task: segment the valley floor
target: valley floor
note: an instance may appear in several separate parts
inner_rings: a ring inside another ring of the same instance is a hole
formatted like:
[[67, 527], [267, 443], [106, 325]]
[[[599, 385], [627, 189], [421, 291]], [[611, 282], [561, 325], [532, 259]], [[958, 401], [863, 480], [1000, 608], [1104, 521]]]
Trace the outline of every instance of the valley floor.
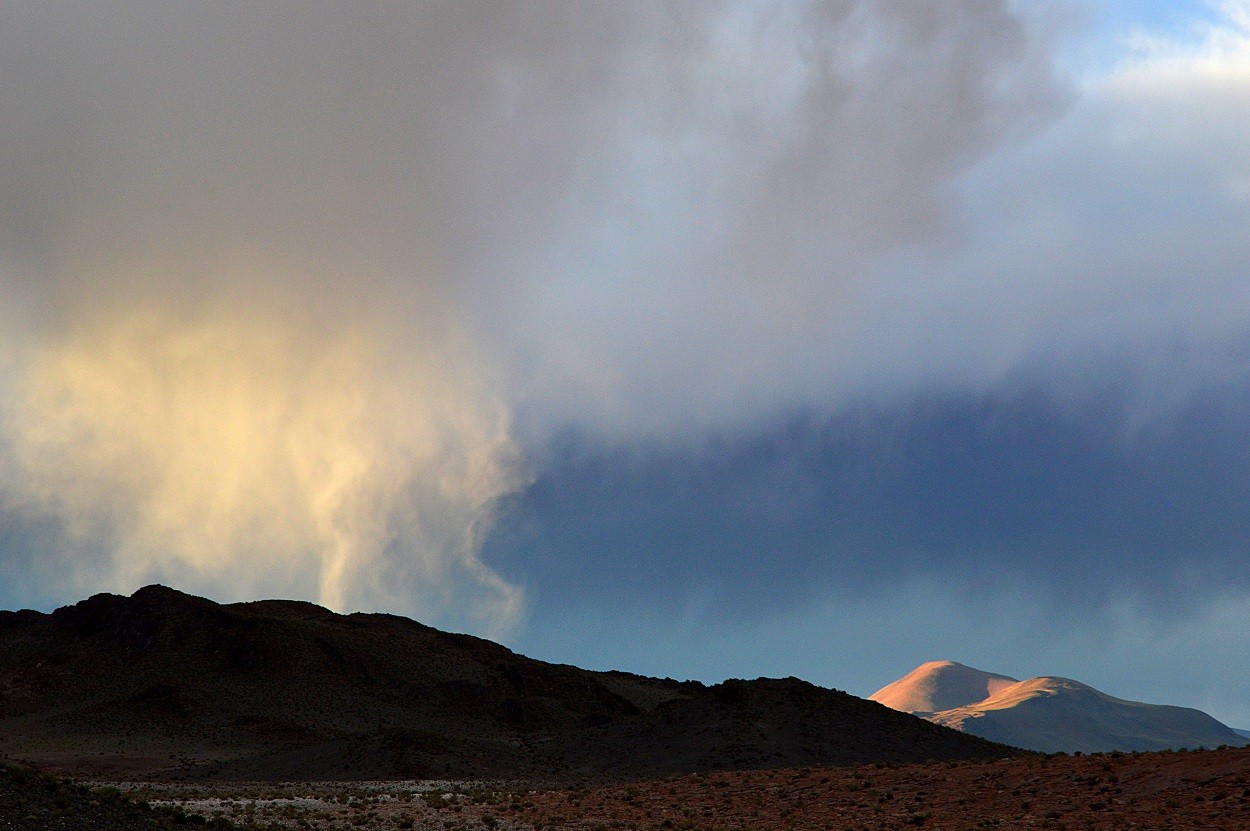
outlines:
[[731, 829], [946, 829], [1244, 829], [1250, 827], [1250, 748], [1205, 751], [1036, 757], [984, 762], [798, 769], [696, 775], [611, 787], [534, 790], [508, 783], [424, 782], [241, 784], [110, 783], [132, 797], [242, 824], [309, 829], [429, 829], [448, 831], [558, 829], [648, 831]]

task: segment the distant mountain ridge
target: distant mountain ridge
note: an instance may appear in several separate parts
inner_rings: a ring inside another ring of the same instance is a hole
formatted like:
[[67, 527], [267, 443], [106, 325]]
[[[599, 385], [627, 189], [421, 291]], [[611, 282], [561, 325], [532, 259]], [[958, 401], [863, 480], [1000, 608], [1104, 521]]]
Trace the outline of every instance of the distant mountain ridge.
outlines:
[[395, 615], [334, 613], [309, 603], [275, 600], [224, 605], [159, 586], [148, 586], [127, 597], [103, 594], [52, 612], [0, 612], [0, 757], [31, 760], [43, 768], [74, 775], [249, 779], [521, 778], [552, 782], [659, 777], [678, 773], [791, 766], [1003, 757], [1015, 751], [848, 695], [793, 679], [730, 680], [714, 686], [543, 663], [480, 638], [443, 632]]
[[1118, 699], [1073, 679], [1045, 676], [1019, 681], [1008, 676], [989, 673], [950, 661], [931, 661], [874, 693], [869, 699], [949, 727], [998, 742], [1041, 752], [1065, 752], [1136, 751], [1246, 745], [1245, 737], [1205, 713], [1192, 708], [1150, 704]]

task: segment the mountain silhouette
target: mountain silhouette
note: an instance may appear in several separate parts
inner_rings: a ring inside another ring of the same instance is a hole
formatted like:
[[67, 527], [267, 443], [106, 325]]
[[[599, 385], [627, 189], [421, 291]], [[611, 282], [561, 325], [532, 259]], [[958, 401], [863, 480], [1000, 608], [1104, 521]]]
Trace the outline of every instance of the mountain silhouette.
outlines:
[[147, 586], [129, 597], [102, 594], [50, 613], [0, 611], [0, 755], [71, 775], [238, 779], [522, 778], [547, 781], [645, 778], [678, 773], [823, 764], [997, 758], [1014, 751], [855, 697], [793, 679], [732, 680], [713, 686], [613, 672], [596, 672], [529, 659], [485, 639], [439, 631], [406, 618], [383, 614], [337, 614], [307, 602], [273, 600], [223, 605], [161, 586]]

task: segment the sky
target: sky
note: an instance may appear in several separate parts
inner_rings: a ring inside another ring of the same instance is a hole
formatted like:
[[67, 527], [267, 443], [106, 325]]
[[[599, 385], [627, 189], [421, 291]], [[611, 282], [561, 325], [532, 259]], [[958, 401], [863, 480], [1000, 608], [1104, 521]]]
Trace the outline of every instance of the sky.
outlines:
[[1250, 3], [855, 0], [481, 3], [224, 3], [192, 9], [144, 0], [15, 1], [0, 16], [0, 608], [51, 609], [101, 591], [126, 593], [154, 581], [226, 602], [271, 597], [308, 599], [342, 611], [387, 611], [486, 636], [541, 659], [688, 679], [793, 675], [865, 696], [926, 660], [949, 659], [1012, 676], [1067, 675], [1124, 698], [1200, 707], [1234, 726], [1249, 726], [1250, 511]]

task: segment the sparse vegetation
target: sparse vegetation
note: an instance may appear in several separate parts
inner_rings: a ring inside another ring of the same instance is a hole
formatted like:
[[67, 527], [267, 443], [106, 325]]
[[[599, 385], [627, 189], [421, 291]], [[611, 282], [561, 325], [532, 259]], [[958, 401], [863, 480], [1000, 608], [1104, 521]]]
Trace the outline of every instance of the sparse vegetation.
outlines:
[[[1042, 757], [997, 762], [763, 771], [684, 776], [608, 787], [541, 790], [515, 782], [413, 782], [249, 784], [116, 783], [97, 790], [91, 797], [125, 804], [127, 798], [149, 800], [167, 828], [222, 825], [228, 817], [241, 829], [279, 828], [309, 831], [417, 831], [740, 831], [781, 831], [810, 828], [892, 829], [914, 827], [963, 831], [1028, 827], [1057, 829], [1179, 828], [1250, 828], [1250, 749], [1183, 754], [1144, 753], [1112, 757]], [[1115, 782], [1114, 796], [1101, 790]], [[864, 799], [865, 792], [890, 799]]]

